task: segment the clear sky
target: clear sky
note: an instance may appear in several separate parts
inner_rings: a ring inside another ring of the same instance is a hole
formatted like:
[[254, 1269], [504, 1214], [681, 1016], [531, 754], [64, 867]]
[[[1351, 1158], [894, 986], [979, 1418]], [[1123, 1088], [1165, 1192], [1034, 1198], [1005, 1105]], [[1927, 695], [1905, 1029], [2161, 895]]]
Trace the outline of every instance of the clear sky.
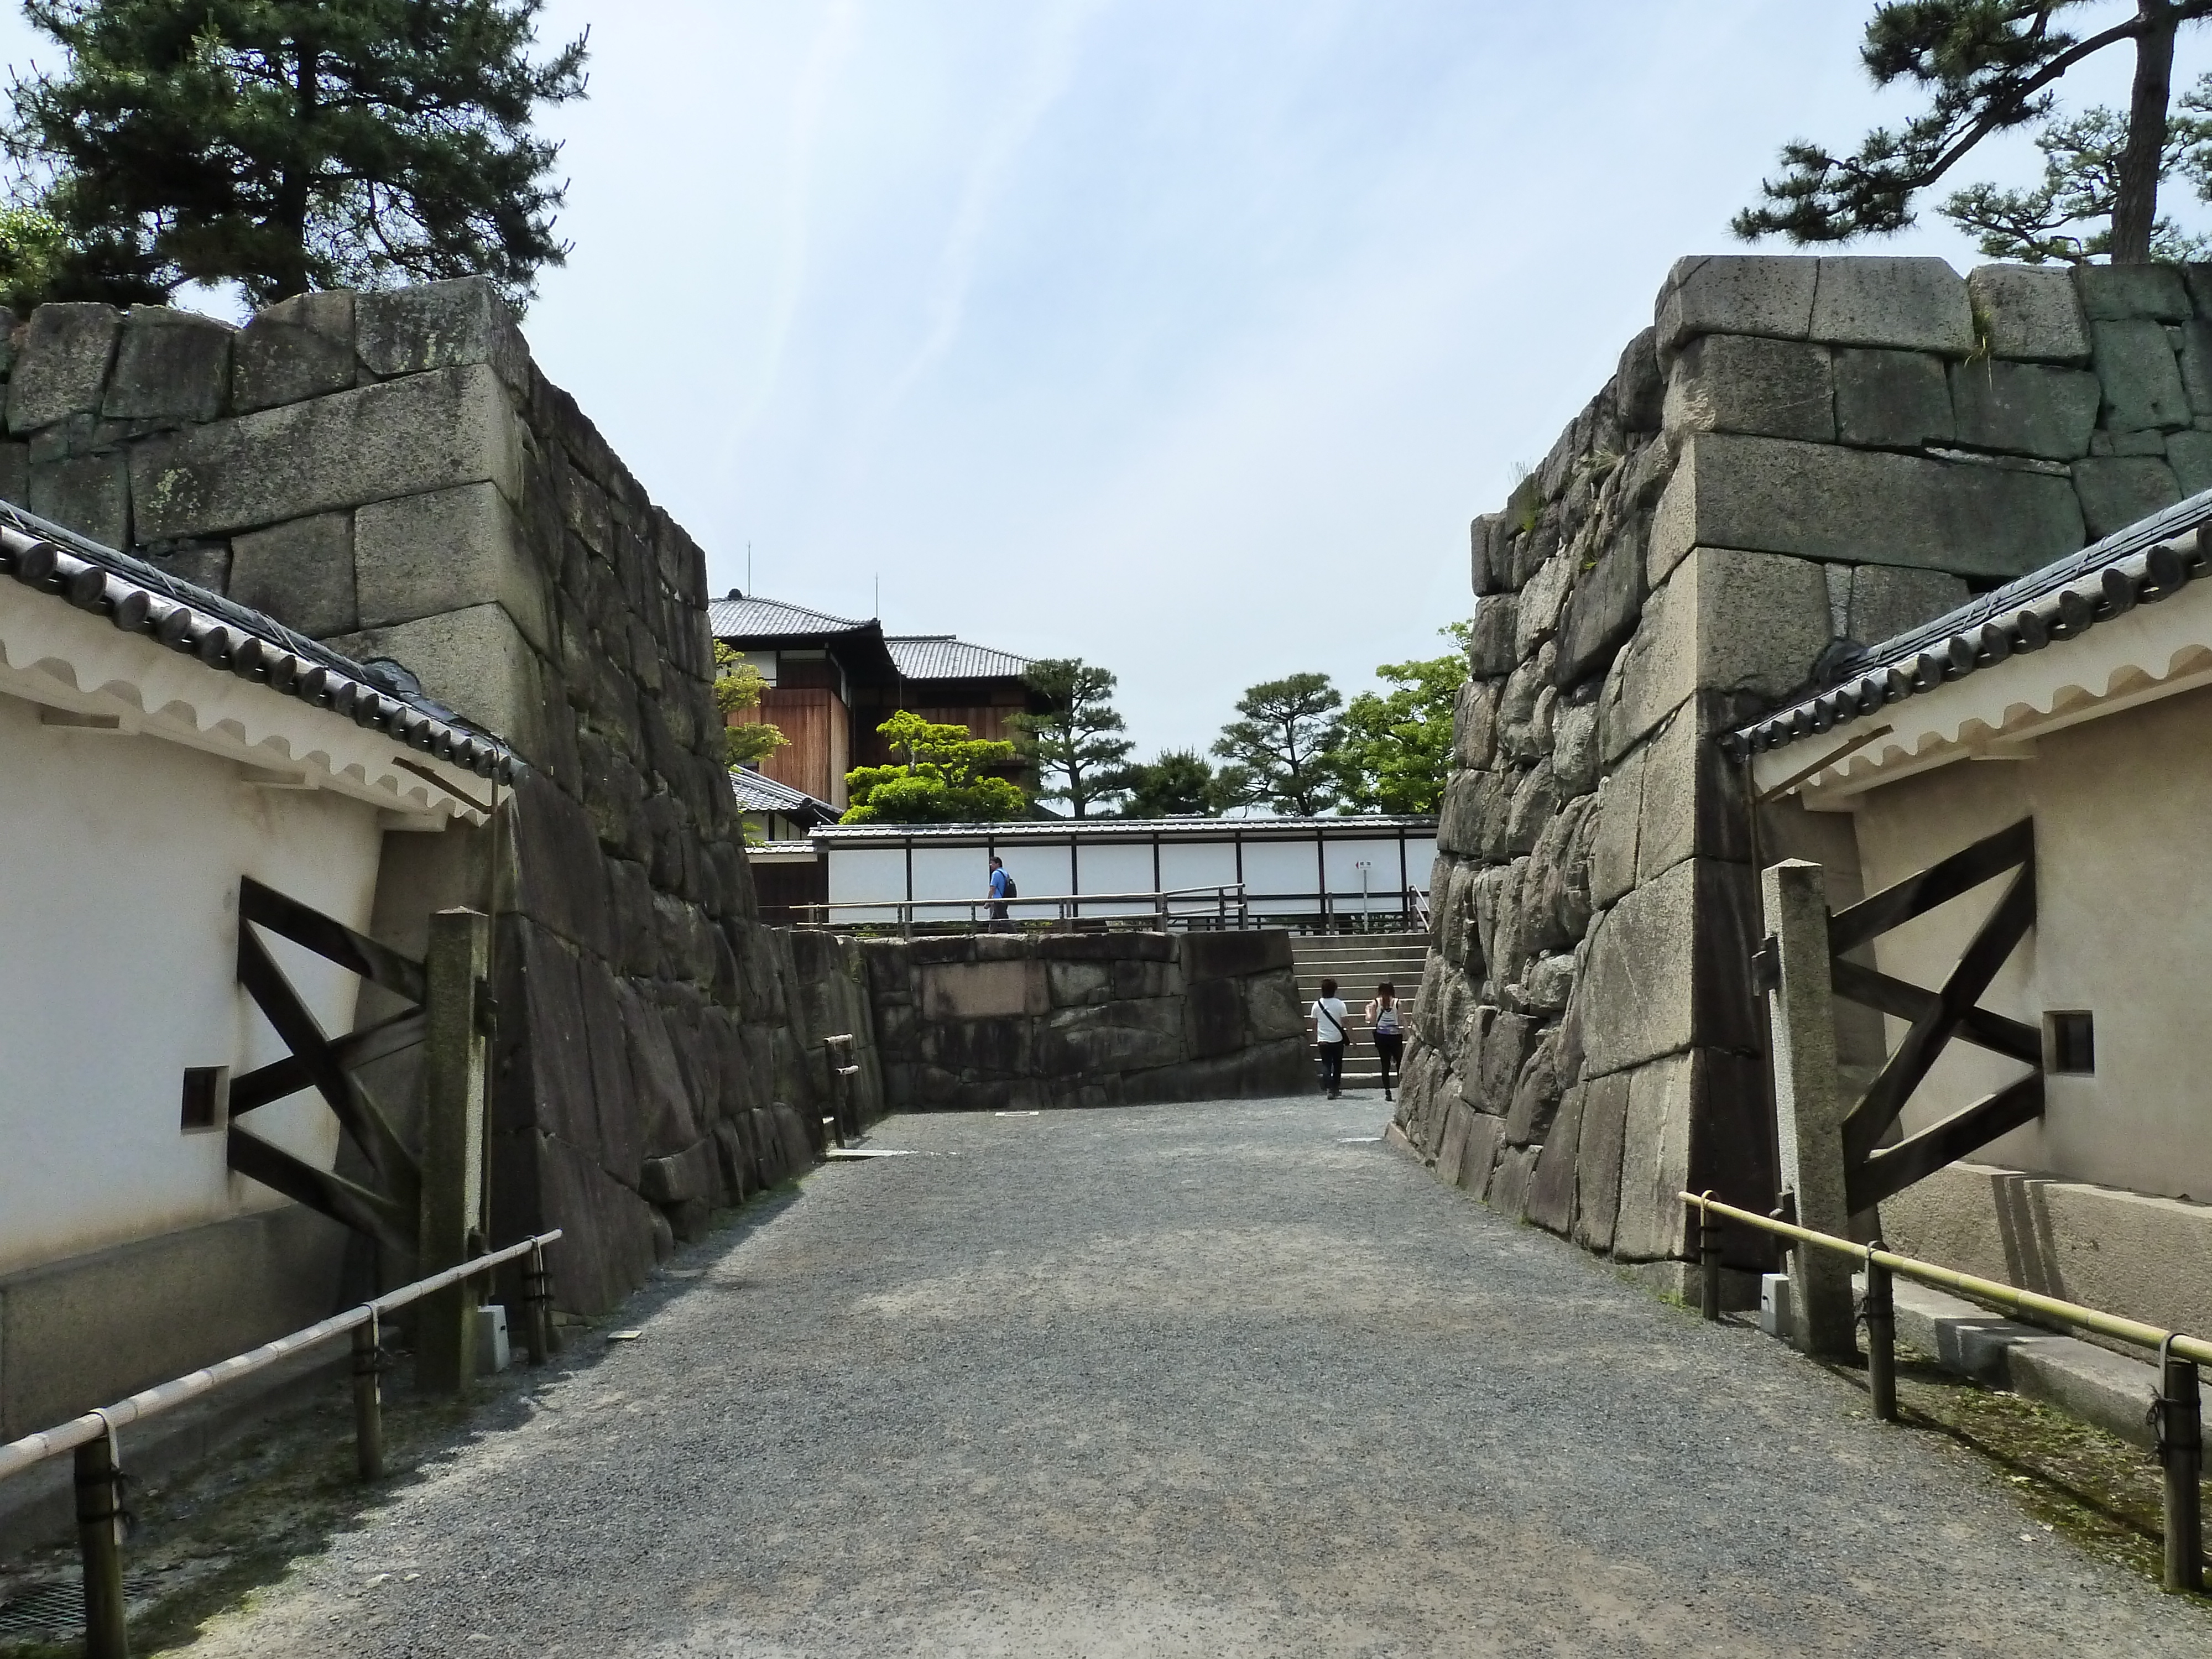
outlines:
[[[763, 593], [854, 616], [879, 612], [892, 631], [950, 631], [1025, 655], [1078, 655], [1115, 669], [1139, 752], [1209, 742], [1248, 684], [1313, 668], [1357, 690], [1378, 663], [1444, 651], [1436, 629], [1468, 612], [1467, 532], [1605, 380], [1678, 255], [1733, 248], [1725, 224], [1793, 135], [1845, 145], [1900, 102], [1875, 98], [1856, 58], [1869, 0], [550, 0], [545, 39], [592, 28], [591, 98], [548, 121], [564, 145], [569, 265], [546, 274], [526, 329], [542, 366], [574, 394], [652, 493], [707, 547], [716, 592], [751, 582]], [[1979, 260], [1937, 222], [1873, 249]], [[2033, 155], [2017, 143], [1970, 176], [2023, 177]], [[2124, 97], [2125, 60], [2069, 99]], [[10, 19], [0, 50], [21, 64], [32, 37]], [[2186, 46], [2178, 88], [2206, 64], [2203, 34]]]

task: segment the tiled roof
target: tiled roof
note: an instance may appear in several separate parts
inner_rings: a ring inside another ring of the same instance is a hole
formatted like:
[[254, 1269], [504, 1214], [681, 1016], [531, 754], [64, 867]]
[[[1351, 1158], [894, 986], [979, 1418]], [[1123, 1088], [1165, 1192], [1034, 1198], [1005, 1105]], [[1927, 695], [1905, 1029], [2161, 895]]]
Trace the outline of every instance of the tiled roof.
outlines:
[[1726, 734], [1723, 744], [1738, 756], [1778, 748], [2007, 659], [2079, 637], [2099, 623], [2170, 596], [2209, 568], [2203, 532], [2212, 523], [2212, 492], [2207, 490], [1909, 631], [1839, 664], [1832, 688], [1810, 693], [1768, 716]]
[[334, 710], [361, 726], [381, 728], [397, 740], [481, 775], [511, 782], [522, 763], [503, 742], [421, 692], [420, 685], [399, 664], [356, 662], [269, 617], [0, 501], [0, 574], [108, 620], [120, 631], [149, 635], [179, 653], [195, 656], [212, 672], [224, 672], [313, 706]]
[[711, 632], [718, 640], [778, 637], [811, 637], [846, 633], [869, 626], [866, 622], [842, 617], [762, 598], [735, 595], [709, 603]]
[[809, 817], [822, 823], [834, 822], [839, 815], [835, 807], [801, 791], [751, 770], [740, 768], [730, 771], [732, 790], [740, 811], [777, 812], [793, 817]]
[[916, 635], [913, 636], [886, 636], [886, 644], [901, 675], [910, 679], [935, 679], [1019, 678], [1030, 668], [1030, 659], [961, 641], [951, 635]]

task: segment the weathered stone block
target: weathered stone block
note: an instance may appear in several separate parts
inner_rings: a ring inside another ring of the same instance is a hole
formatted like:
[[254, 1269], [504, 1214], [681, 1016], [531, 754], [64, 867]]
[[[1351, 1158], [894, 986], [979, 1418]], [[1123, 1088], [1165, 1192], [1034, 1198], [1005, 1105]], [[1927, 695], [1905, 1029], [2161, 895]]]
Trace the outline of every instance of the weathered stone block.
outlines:
[[1642, 784], [1647, 750], [1639, 748], [1600, 784], [1593, 811], [1597, 823], [1590, 844], [1589, 879], [1591, 902], [1598, 909], [1607, 908], [1636, 884]]
[[2094, 540], [2112, 534], [2179, 501], [2183, 495], [2174, 473], [2164, 460], [2143, 456], [2080, 460], [2073, 467], [2074, 482], [2079, 493], [2087, 537]]
[[355, 343], [355, 295], [348, 289], [303, 294], [259, 309], [233, 343], [230, 409], [240, 415], [353, 388], [358, 377]]
[[920, 1005], [923, 1020], [934, 1022], [1002, 1018], [1044, 1014], [1051, 1009], [1051, 1000], [1044, 964], [1031, 961], [929, 963], [920, 968]]
[[1481, 1110], [1501, 1116], [1510, 1109], [1520, 1073], [1534, 1044], [1537, 1027], [1534, 1019], [1522, 1014], [1500, 1012], [1490, 1021], [1483, 1036], [1476, 1093], [1472, 1101]]
[[1562, 798], [1571, 799], [1588, 793], [1596, 787], [1598, 777], [1598, 708], [1595, 698], [1585, 702], [1565, 703], [1559, 710], [1554, 723], [1553, 775], [1555, 785]]
[[2036, 568], [2081, 546], [2079, 507], [2063, 480], [2033, 472], [1923, 457], [1713, 434], [1692, 437], [1662, 499], [1651, 532], [1647, 575], [1654, 589], [1691, 546], [1744, 549], [1848, 562], [1882, 562], [1944, 569], [1965, 575], [2011, 577]]
[[1741, 860], [1750, 858], [1741, 769], [1727, 759], [1701, 724], [1695, 700], [1684, 705], [1641, 751], [1644, 761], [1639, 823], [1637, 836], [1637, 880], [1647, 883], [1684, 860], [1698, 855]]
[[97, 415], [122, 328], [122, 319], [112, 307], [99, 303], [73, 302], [41, 305], [32, 313], [8, 387], [8, 428], [12, 434], [33, 431], [76, 415]]
[[1505, 1139], [1509, 1145], [1521, 1146], [1543, 1141], [1551, 1129], [1559, 1103], [1559, 1089], [1554, 1065], [1556, 1028], [1545, 1032], [1534, 1046], [1514, 1085], [1506, 1115]]
[[118, 357], [103, 399], [101, 413], [109, 419], [206, 422], [222, 414], [228, 393], [232, 341], [237, 331], [220, 319], [165, 306], [134, 306], [123, 333]]
[[1436, 1157], [1435, 1172], [1438, 1179], [1449, 1184], [1457, 1184], [1470, 1130], [1476, 1115], [1462, 1101], [1452, 1101], [1447, 1107], [1442, 1140]]
[[1486, 1114], [1470, 1114], [1468, 1137], [1463, 1147], [1455, 1177], [1457, 1186], [1480, 1198], [1487, 1193], [1502, 1143], [1503, 1119]]
[[2085, 264], [2075, 267], [2072, 273], [2086, 313], [2092, 322], [2118, 319], [2149, 319], [2163, 322], [2181, 322], [2191, 317], [2190, 304], [2182, 270], [2171, 264]]
[[1656, 349], [1660, 367], [1670, 367], [1676, 351], [1692, 337], [1713, 334], [1758, 335], [1802, 340], [1810, 334], [1820, 261], [1809, 256], [1689, 256], [1675, 262], [1656, 305]]
[[1700, 1092], [1700, 1050], [1664, 1057], [1629, 1073], [1619, 1205], [1613, 1248], [1615, 1255], [1630, 1261], [1686, 1256], [1682, 1191], [1689, 1188], [1693, 1171], [1691, 1153]]
[[1620, 1195], [1622, 1154], [1629, 1091], [1629, 1078], [1617, 1074], [1592, 1079], [1584, 1085], [1575, 1158], [1574, 1239], [1586, 1249], [1603, 1253], [1612, 1249]]
[[1483, 1200], [1489, 1206], [1504, 1215], [1517, 1218], [1522, 1215], [1528, 1186], [1539, 1150], [1530, 1147], [1519, 1149], [1508, 1148], [1500, 1152]]
[[1559, 811], [1559, 797], [1548, 760], [1540, 761], [1522, 775], [1513, 793], [1506, 828], [1507, 851], [1514, 856], [1532, 852], [1546, 825]]
[[489, 282], [481, 277], [465, 277], [356, 296], [356, 339], [361, 362], [380, 376], [404, 375], [478, 363], [491, 365], [508, 384], [526, 390], [527, 355], [513, 313]]
[[355, 586], [353, 514], [340, 511], [302, 518], [262, 531], [242, 533], [234, 538], [230, 598], [271, 616], [300, 632], [319, 639], [354, 632], [362, 626]]
[[1605, 669], [1635, 629], [1645, 596], [1644, 549], [1640, 533], [1616, 534], [1590, 568], [1578, 573], [1565, 607], [1552, 673], [1554, 684], [1565, 690]]
[[513, 743], [527, 758], [537, 759], [544, 750], [545, 697], [535, 658], [504, 610], [487, 604], [388, 627], [337, 636], [330, 644], [359, 660], [385, 656], [402, 662], [419, 678], [427, 694]]
[[1504, 539], [1503, 514], [1494, 514], [1475, 517], [1470, 523], [1470, 582], [1472, 592], [1479, 596], [1504, 589], [1503, 557], [1493, 561], [1492, 548]]
[[1975, 349], [1972, 320], [1965, 282], [1941, 258], [1850, 256], [1821, 258], [1808, 334], [1811, 338], [1837, 344], [1899, 348], [1963, 356]]
[[[0, 443], [0, 499], [25, 506], [28, 506], [28, 446], [21, 443]], [[4, 308], [0, 307], [0, 314], [4, 314]]]
[[157, 550], [149, 550], [146, 555], [149, 562], [177, 580], [187, 582], [216, 593], [228, 593], [231, 551], [228, 543], [222, 541], [173, 543]]
[[1186, 983], [1291, 969], [1294, 963], [1288, 933], [1279, 930], [1252, 930], [1241, 932], [1186, 933], [1176, 940]]
[[2103, 393], [2094, 375], [2083, 371], [2042, 364], [1986, 359], [1951, 365], [1950, 376], [1957, 441], [1964, 447], [2056, 459], [2072, 459], [2087, 454]]
[[1498, 687], [1495, 683], [1470, 678], [1463, 683], [1455, 700], [1453, 756], [1455, 765], [1464, 769], [1482, 769], [1491, 763], [1495, 746]]
[[1836, 428], [1843, 444], [1870, 447], [1912, 448], [1953, 442], [1954, 422], [1944, 359], [1924, 352], [1847, 348], [1836, 352], [1834, 368]]
[[1619, 1072], [1696, 1044], [1753, 1049], [1760, 1040], [1748, 999], [1748, 943], [1756, 934], [1756, 899], [1747, 866], [1700, 858], [1684, 860], [1623, 896], [1596, 924], [1584, 973], [1589, 1006], [1605, 1013], [1585, 1024], [1585, 1073], [1594, 1076]]
[[520, 492], [520, 430], [497, 377], [487, 367], [472, 366], [418, 375], [186, 429], [172, 441], [140, 444], [131, 458], [133, 509], [141, 541], [217, 533], [455, 485], [489, 482], [511, 502]]
[[1847, 637], [1865, 646], [1877, 645], [1903, 634], [1966, 602], [1970, 592], [1964, 580], [1940, 572], [1893, 566], [1862, 565], [1851, 571], [1848, 600]]
[[1568, 1235], [1573, 1228], [1577, 1160], [1585, 1089], [1577, 1084], [1565, 1091], [1554, 1121], [1543, 1142], [1523, 1202], [1526, 1219], [1554, 1233]]
[[2192, 430], [2172, 434], [2166, 443], [2166, 458], [2184, 499], [2212, 488], [2212, 432]]
[[33, 463], [28, 469], [29, 510], [109, 547], [126, 550], [131, 544], [126, 462], [120, 452], [70, 457]]
[[1615, 374], [1615, 405], [1620, 426], [1630, 434], [1656, 432], [1661, 425], [1666, 383], [1658, 362], [1656, 329], [1645, 329], [1634, 337], [1622, 352]]
[[1575, 577], [1573, 556], [1564, 550], [1547, 559], [1520, 592], [1515, 607], [1514, 657], [1522, 662], [1533, 658], [1540, 645], [1553, 635], [1569, 585]]
[[498, 604], [539, 653], [550, 656], [555, 648], [544, 578], [520, 537], [513, 511], [494, 484], [480, 483], [371, 502], [355, 514], [354, 559], [362, 627], [384, 627], [479, 604]]
[[708, 1198], [714, 1188], [714, 1152], [712, 1139], [705, 1139], [675, 1154], [646, 1159], [641, 1168], [640, 1194], [652, 1203], [666, 1206]]
[[1510, 673], [1516, 665], [1515, 641], [1516, 622], [1516, 597], [1509, 592], [1485, 595], [1477, 600], [1468, 647], [1469, 672], [1478, 678], [1496, 678]]
[[1303, 1031], [1304, 1018], [1293, 973], [1286, 971], [1252, 976], [1239, 981], [1245, 1000], [1246, 1016], [1245, 1039], [1248, 1045], [1260, 1045], [1297, 1036]]
[[1996, 265], [1978, 267], [1966, 278], [1970, 304], [1994, 356], [2076, 365], [2087, 363], [2091, 349], [2087, 325], [2070, 272], [2061, 266]]
[[1731, 334], [1709, 334], [1686, 342], [1675, 360], [1668, 383], [1663, 411], [1664, 426], [1670, 431], [1723, 431], [1832, 443], [1836, 436], [1835, 393], [1827, 348], [1799, 341]]
[[2191, 409], [2172, 348], [2163, 324], [2146, 319], [2094, 321], [2092, 325], [2094, 368], [2103, 392], [2102, 425], [2116, 433], [2149, 428], [2172, 430], [2190, 425]]
[[1182, 1012], [1184, 1038], [1189, 1054], [1206, 1059], [1232, 1052], [1242, 1046], [1244, 1036], [1244, 1007], [1234, 981], [1202, 980], [1187, 983]]

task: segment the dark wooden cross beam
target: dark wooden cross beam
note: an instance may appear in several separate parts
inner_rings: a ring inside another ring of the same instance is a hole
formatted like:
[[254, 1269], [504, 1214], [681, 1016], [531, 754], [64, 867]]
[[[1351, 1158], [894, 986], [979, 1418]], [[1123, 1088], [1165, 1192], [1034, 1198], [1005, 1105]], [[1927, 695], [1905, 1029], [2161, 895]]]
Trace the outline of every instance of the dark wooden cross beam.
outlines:
[[[423, 965], [249, 878], [241, 879], [237, 976], [290, 1054], [233, 1081], [228, 1148], [229, 1167], [373, 1238], [389, 1249], [410, 1256], [418, 1246], [421, 1165], [351, 1069], [422, 1041], [426, 978]], [[419, 1006], [360, 1031], [332, 1038], [325, 1033], [255, 931], [258, 926], [281, 935]], [[311, 1086], [321, 1094], [370, 1165], [379, 1186], [366, 1186], [308, 1164], [239, 1126], [237, 1118]]]
[[[1978, 1000], [2036, 920], [2033, 820], [2027, 818], [1832, 916], [1828, 928], [1835, 994], [1911, 1023], [1905, 1036], [1843, 1124], [1847, 1200], [1852, 1212], [1863, 1211], [2040, 1115], [2045, 1104], [2042, 1044], [2037, 1028], [1978, 1006]], [[1939, 990], [1929, 990], [1844, 959], [1844, 953], [2009, 871], [2013, 877]], [[1917, 1088], [1954, 1037], [2030, 1065], [2029, 1074], [1892, 1146], [1880, 1146]]]

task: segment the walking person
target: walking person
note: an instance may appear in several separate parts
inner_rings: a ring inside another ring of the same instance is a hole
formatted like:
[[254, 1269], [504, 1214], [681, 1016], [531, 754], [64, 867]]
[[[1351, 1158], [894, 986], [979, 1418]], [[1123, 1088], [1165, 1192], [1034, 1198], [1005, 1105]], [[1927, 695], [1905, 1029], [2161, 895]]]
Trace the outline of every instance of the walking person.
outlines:
[[1384, 1102], [1391, 1102], [1393, 1069], [1400, 1065], [1403, 1045], [1402, 1020], [1393, 983], [1386, 981], [1377, 985], [1375, 998], [1366, 1005], [1364, 1014], [1370, 1024], [1381, 1068]]
[[1310, 1015], [1319, 1056], [1328, 1099], [1340, 1098], [1343, 1061], [1347, 1041], [1346, 1020], [1349, 1015], [1346, 1004], [1337, 996], [1338, 984], [1333, 978], [1325, 978], [1321, 981], [1319, 996], [1314, 1003]]
[[987, 910], [992, 931], [1005, 930], [1008, 926], [1009, 908], [1006, 901], [1015, 896], [1016, 887], [999, 857], [993, 855], [988, 860], [989, 875], [988, 887], [990, 901]]

